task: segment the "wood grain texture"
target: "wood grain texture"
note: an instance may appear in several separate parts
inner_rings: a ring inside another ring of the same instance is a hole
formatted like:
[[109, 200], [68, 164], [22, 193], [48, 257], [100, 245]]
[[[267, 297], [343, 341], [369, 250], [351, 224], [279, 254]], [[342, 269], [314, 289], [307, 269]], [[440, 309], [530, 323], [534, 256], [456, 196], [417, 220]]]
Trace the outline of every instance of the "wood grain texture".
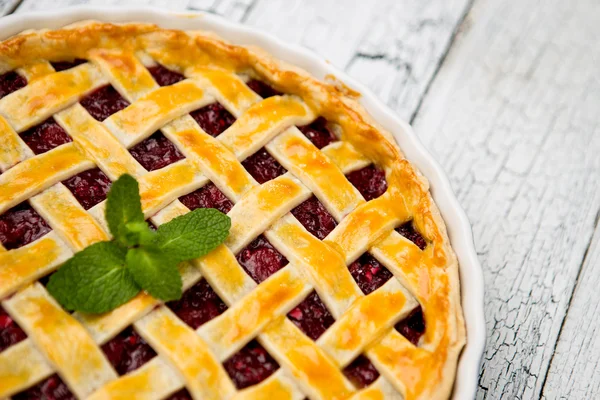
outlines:
[[289, 42], [300, 44], [314, 51], [367, 86], [402, 117], [406, 119], [411, 118], [451, 42], [454, 31], [471, 4], [469, 0], [386, 0], [376, 1], [349, 0], [326, 1], [320, 0], [264, 1], [258, 0], [246, 23], [264, 29]]
[[[593, 233], [600, 204], [600, 128], [598, 124], [598, 106], [600, 102], [600, 85], [595, 61], [600, 57], [597, 40], [600, 35], [599, 4], [591, 0], [568, 2], [550, 0], [543, 3], [533, 0], [481, 1], [476, 2], [421, 108], [415, 121], [416, 131], [448, 173], [454, 188], [473, 225], [476, 245], [485, 273], [488, 340], [477, 399], [536, 399], [540, 397], [548, 369], [585, 253]], [[597, 384], [589, 385], [590, 374], [598, 375], [595, 370], [579, 376], [562, 375], [557, 364], [546, 386], [546, 398], [597, 398]], [[581, 320], [577, 315], [568, 318], [562, 337], [569, 342]], [[579, 371], [594, 367], [598, 356], [581, 352]], [[575, 396], [564, 393], [569, 378], [574, 393], [593, 392], [596, 396]], [[564, 363], [577, 356], [570, 354], [555, 362], [570, 370]], [[576, 304], [586, 304], [590, 291], [580, 300], [576, 291]], [[580, 347], [561, 346], [565, 354]], [[593, 332], [578, 334], [583, 343]]]
[[[368, 86], [404, 119], [413, 119], [418, 134], [449, 174], [455, 191], [473, 224], [477, 248], [486, 277], [486, 310], [488, 340], [477, 399], [581, 399], [600, 398], [600, 379], [596, 373], [600, 357], [600, 323], [595, 316], [600, 310], [600, 228], [597, 221], [600, 208], [600, 141], [598, 110], [600, 103], [600, 83], [596, 67], [600, 54], [600, 4], [594, 0], [561, 1], [557, 0], [476, 0], [453, 44], [455, 30], [471, 6], [472, 0], [123, 0], [23, 0], [16, 12], [50, 9], [76, 4], [121, 5], [151, 4], [174, 10], [203, 10], [265, 30], [284, 40], [308, 47]], [[0, 12], [9, 12], [20, 0], [0, 0]]]
[[0, 16], [6, 15], [11, 13], [17, 6], [20, 2], [20, 0], [0, 0]]
[[381, 0], [375, 1], [353, 0], [152, 0], [24, 0], [16, 12], [20, 12], [56, 8], [76, 4], [116, 5], [132, 5], [149, 4], [178, 11], [187, 10], [203, 10], [224, 16], [229, 19], [262, 29], [288, 42], [302, 45], [314, 51], [365, 84], [402, 117], [410, 120], [452, 41], [453, 33], [470, 6], [472, 0]]
[[542, 393], [544, 399], [590, 399], [597, 398], [600, 393], [600, 380], [597, 373], [600, 368], [600, 321], [597, 317], [600, 313], [600, 297], [598, 293], [600, 286], [600, 227], [597, 226], [594, 236], [586, 255], [584, 264], [577, 283], [564, 325], [560, 333], [560, 338], [554, 354]]

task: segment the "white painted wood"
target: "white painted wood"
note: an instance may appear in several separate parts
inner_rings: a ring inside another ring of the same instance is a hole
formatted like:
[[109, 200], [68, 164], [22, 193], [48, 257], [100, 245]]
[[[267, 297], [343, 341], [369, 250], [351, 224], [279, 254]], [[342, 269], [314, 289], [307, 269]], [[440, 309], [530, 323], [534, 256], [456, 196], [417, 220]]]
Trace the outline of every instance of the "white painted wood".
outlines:
[[[586, 399], [600, 397], [600, 375], [596, 371], [600, 357], [599, 321], [600, 297], [595, 292], [600, 283], [600, 235], [596, 216], [600, 206], [600, 134], [599, 129], [600, 87], [596, 64], [600, 57], [600, 6], [596, 0], [545, 0], [477, 0], [428, 93], [428, 87], [453, 39], [453, 32], [473, 0], [24, 0], [16, 11], [42, 10], [83, 3], [125, 5], [150, 4], [174, 10], [204, 10], [268, 31], [289, 42], [306, 46], [370, 87], [402, 117], [410, 120], [427, 92], [414, 123], [418, 134], [448, 172], [455, 190], [473, 223], [477, 247], [486, 277], [488, 342], [477, 399], [537, 399], [543, 394], [545, 398]], [[19, 0], [0, 0], [0, 12], [9, 12]], [[586, 265], [580, 269], [587, 249]]]
[[314, 51], [365, 84], [404, 118], [410, 120], [451, 42], [455, 29], [470, 5], [470, 0], [379, 0], [375, 1], [351, 0], [149, 0], [24, 0], [16, 12], [56, 8], [73, 4], [128, 5], [150, 4], [180, 11], [187, 9], [209, 11], [269, 32], [288, 42], [302, 45]]
[[11, 13], [21, 0], [0, 0], [0, 16], [2, 16]]
[[[539, 398], [581, 264], [596, 224], [595, 217], [600, 207], [600, 128], [599, 124], [600, 85], [596, 60], [600, 59], [600, 6], [595, 0], [565, 1], [507, 0], [481, 0], [476, 2], [426, 98], [414, 124], [417, 132], [449, 174], [453, 186], [473, 225], [476, 244], [486, 279], [486, 309], [488, 340], [477, 399], [535, 399]], [[595, 368], [600, 352], [597, 345], [587, 350], [563, 344], [561, 348], [565, 354], [571, 351], [582, 352], [578, 358], [574, 353], [555, 362], [563, 365], [563, 373], [572, 368], [564, 364], [576, 358], [578, 371], [590, 370], [586, 375], [562, 375], [558, 364], [545, 392], [547, 398], [585, 399], [599, 397], [582, 395], [597, 390], [600, 377]], [[562, 338], [567, 343], [578, 329], [575, 320], [583, 323], [576, 315], [568, 319]], [[576, 304], [586, 303], [594, 290], [590, 284], [589, 289], [576, 292]], [[590, 331], [579, 335], [578, 340], [582, 343], [593, 335]], [[564, 392], [570, 380], [571, 394]]]
[[377, 1], [349, 0], [326, 1], [322, 0], [266, 1], [258, 0], [246, 23], [264, 29], [289, 42], [300, 44], [314, 51], [368, 86], [403, 118], [410, 119], [451, 41], [453, 31], [467, 10], [470, 0], [387, 0]]
[[598, 226], [586, 255], [585, 261], [568, 312], [543, 390], [543, 399], [594, 399], [600, 397], [600, 381], [599, 377], [600, 363], [600, 313], [600, 296], [598, 295], [600, 286], [600, 226]]

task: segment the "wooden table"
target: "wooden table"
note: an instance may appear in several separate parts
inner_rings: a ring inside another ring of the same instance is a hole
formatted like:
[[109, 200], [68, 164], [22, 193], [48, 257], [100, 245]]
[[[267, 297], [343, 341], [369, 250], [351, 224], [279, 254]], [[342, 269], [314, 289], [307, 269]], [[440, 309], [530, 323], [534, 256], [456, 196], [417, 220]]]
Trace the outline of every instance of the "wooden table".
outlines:
[[[457, 195], [473, 225], [477, 250], [484, 270], [486, 289], [487, 348], [482, 366], [477, 399], [588, 399], [600, 397], [600, 317], [600, 228], [598, 224], [600, 205], [600, 2], [592, 0], [383, 0], [379, 1], [319, 0], [156, 0], [149, 3], [175, 10], [205, 10], [268, 31], [287, 41], [310, 48], [367, 85], [402, 117], [412, 122], [420, 138], [445, 168]], [[147, 2], [120, 0], [0, 0], [1, 13], [49, 9], [72, 4], [143, 4]]]

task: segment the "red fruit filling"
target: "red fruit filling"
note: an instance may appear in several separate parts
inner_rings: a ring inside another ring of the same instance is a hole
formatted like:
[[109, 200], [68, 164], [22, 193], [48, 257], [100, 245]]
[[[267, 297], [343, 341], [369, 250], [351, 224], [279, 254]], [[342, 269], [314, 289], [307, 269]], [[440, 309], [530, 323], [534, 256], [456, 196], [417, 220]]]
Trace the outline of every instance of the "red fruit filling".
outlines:
[[259, 383], [268, 377], [279, 368], [278, 364], [262, 346], [255, 340], [253, 340], [223, 363], [225, 369], [238, 389], [242, 389]]
[[23, 77], [14, 71], [11, 71], [4, 74], [0, 75], [0, 99], [15, 91], [27, 85], [27, 80]]
[[155, 65], [157, 66], [149, 67], [148, 69], [150, 73], [158, 84], [161, 86], [168, 86], [176, 83], [186, 78], [183, 75], [175, 71], [169, 69], [159, 64]]
[[19, 248], [32, 242], [48, 233], [51, 229], [46, 222], [26, 201], [0, 215], [0, 241], [4, 247], [8, 250]]
[[414, 229], [413, 223], [410, 221], [405, 223], [396, 229], [396, 231], [419, 247], [423, 251], [427, 245], [427, 243], [423, 236], [419, 232]]
[[55, 70], [57, 72], [58, 72], [69, 69], [84, 63], [87, 61], [83, 59], [76, 59], [72, 61], [65, 61], [51, 62], [51, 64]]
[[27, 336], [24, 332], [4, 309], [0, 305], [0, 352], [17, 343], [25, 339]]
[[192, 398], [188, 391], [184, 388], [168, 397], [164, 400], [192, 400]]
[[396, 330], [400, 333], [416, 346], [424, 333], [426, 328], [425, 323], [423, 312], [420, 306], [415, 309], [404, 319], [395, 325]]
[[13, 396], [12, 399], [17, 400], [76, 400], [76, 397], [71, 392], [68, 387], [56, 373], [45, 380], [30, 388]]
[[348, 267], [351, 274], [364, 294], [367, 295], [373, 292], [384, 284], [393, 276], [390, 271], [372, 256], [368, 253], [365, 253], [355, 261]]
[[97, 89], [82, 99], [79, 103], [97, 120], [101, 122], [113, 114], [125, 108], [129, 105], [129, 102], [120, 95], [110, 84]]
[[307, 230], [316, 237], [322, 240], [338, 225], [331, 215], [317, 198], [313, 195], [312, 197], [302, 203], [291, 211], [292, 213]]
[[385, 173], [383, 170], [379, 169], [373, 165], [371, 165], [361, 169], [350, 173], [346, 175], [347, 179], [354, 185], [367, 201], [374, 199], [382, 195], [387, 189], [387, 183], [385, 177]]
[[135, 332], [131, 326], [103, 345], [102, 349], [110, 363], [111, 363], [119, 375], [123, 375], [135, 370], [156, 356], [154, 350], [148, 345], [144, 339]]
[[133, 147], [129, 150], [132, 155], [146, 170], [151, 171], [159, 169], [185, 158], [173, 143], [166, 138], [159, 130], [151, 136]]
[[247, 86], [264, 99], [274, 96], [281, 95], [283, 94], [269, 85], [259, 80], [253, 79], [247, 82]]
[[372, 383], [378, 378], [380, 374], [370, 360], [363, 355], [360, 355], [350, 364], [343, 370], [344, 375], [358, 388], [362, 388], [366, 387]]
[[238, 262], [252, 278], [258, 283], [263, 281], [286, 265], [289, 261], [276, 249], [272, 245], [262, 234], [253, 241], [236, 256]]
[[232, 125], [235, 121], [235, 117], [219, 103], [213, 103], [190, 113], [192, 117], [205, 132], [214, 137], [219, 135]]
[[313, 291], [308, 297], [295, 308], [288, 313], [288, 318], [301, 330], [309, 337], [316, 341], [335, 321], [333, 317], [321, 300], [317, 293]]
[[40, 124], [31, 128], [20, 134], [21, 137], [32, 150], [36, 154], [41, 154], [61, 145], [67, 143], [72, 142], [71, 138], [63, 128], [51, 117]]
[[207, 322], [223, 313], [228, 308], [225, 304], [214, 291], [205, 279], [201, 279], [199, 282], [183, 293], [181, 299], [167, 303], [167, 306], [182, 320], [192, 328], [196, 329]]
[[110, 179], [99, 169], [95, 168], [80, 173], [62, 182], [72, 193], [86, 211], [106, 199], [111, 183]]
[[214, 208], [226, 214], [230, 211], [234, 204], [212, 183], [208, 183], [207, 185], [190, 193], [180, 197], [179, 200], [187, 207], [191, 210], [194, 210], [198, 208]]
[[338, 140], [336, 136], [328, 129], [327, 125], [327, 121], [324, 117], [320, 117], [308, 125], [297, 127], [318, 149], [321, 149], [329, 144]]
[[286, 169], [266, 151], [267, 150], [263, 148], [256, 153], [246, 159], [242, 164], [247, 171], [254, 177], [258, 183], [262, 184], [277, 177], [286, 173]]

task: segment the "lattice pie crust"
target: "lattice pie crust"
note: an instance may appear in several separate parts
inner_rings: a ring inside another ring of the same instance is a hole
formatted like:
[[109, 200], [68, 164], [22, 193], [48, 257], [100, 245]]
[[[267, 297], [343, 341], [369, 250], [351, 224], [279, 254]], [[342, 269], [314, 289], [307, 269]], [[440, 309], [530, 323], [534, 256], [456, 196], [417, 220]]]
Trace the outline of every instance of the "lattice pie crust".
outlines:
[[[430, 399], [447, 398], [453, 385], [458, 356], [465, 341], [457, 265], [442, 219], [428, 192], [428, 183], [403, 156], [391, 135], [372, 121], [349, 90], [319, 81], [301, 70], [273, 58], [260, 49], [231, 45], [211, 33], [163, 30], [153, 25], [83, 22], [53, 31], [28, 31], [0, 43], [0, 73], [16, 70], [28, 80], [28, 85], [0, 99], [0, 214], [27, 199], [53, 230], [26, 246], [7, 251], [0, 246], [0, 296], [2, 306], [29, 337], [0, 353], [0, 398], [18, 393], [57, 372], [78, 398], [161, 398], [185, 387], [194, 398], [294, 399], [383, 398]], [[204, 257], [181, 265], [185, 290], [204, 277], [229, 308], [224, 313], [194, 331], [165, 306], [144, 293], [108, 314], [97, 316], [70, 314], [61, 308], [37, 280], [56, 269], [75, 252], [109, 237], [104, 217], [104, 201], [86, 211], [60, 181], [97, 166], [113, 181], [126, 172], [139, 179], [144, 213], [156, 226], [189, 211], [177, 198], [212, 182], [233, 202], [231, 234], [223, 245]], [[221, 363], [256, 337], [281, 368], [262, 383], [238, 391]], [[99, 347], [131, 324], [159, 355], [137, 370], [119, 377]], [[290, 262], [259, 285], [240, 267], [234, 255], [262, 233]], [[336, 321], [316, 342], [304, 335], [285, 315], [315, 289]], [[159, 129], [186, 157], [159, 170], [148, 172], [127, 151]], [[289, 211], [315, 194], [339, 224], [323, 241], [310, 234]], [[52, 116], [73, 141], [36, 156], [18, 134]], [[369, 295], [362, 293], [346, 267], [368, 250], [394, 277]], [[78, 102], [83, 96], [108, 83], [132, 104], [99, 123]], [[382, 196], [367, 202], [344, 175], [373, 163], [384, 170], [388, 188]], [[204, 132], [188, 113], [217, 100], [237, 121], [216, 139]], [[261, 186], [240, 163], [263, 147], [289, 171]], [[370, 386], [358, 390], [340, 371], [363, 353], [382, 375]], [[318, 115], [327, 119], [341, 139], [319, 150], [296, 127], [313, 121]], [[427, 328], [417, 347], [392, 327], [420, 304]], [[157, 63], [184, 75], [186, 80], [161, 88], [146, 69]], [[263, 99], [245, 85], [249, 77], [258, 78], [286, 94]], [[393, 229], [410, 220], [428, 244], [423, 251]], [[82, 58], [89, 62], [56, 73], [50, 62]]]

